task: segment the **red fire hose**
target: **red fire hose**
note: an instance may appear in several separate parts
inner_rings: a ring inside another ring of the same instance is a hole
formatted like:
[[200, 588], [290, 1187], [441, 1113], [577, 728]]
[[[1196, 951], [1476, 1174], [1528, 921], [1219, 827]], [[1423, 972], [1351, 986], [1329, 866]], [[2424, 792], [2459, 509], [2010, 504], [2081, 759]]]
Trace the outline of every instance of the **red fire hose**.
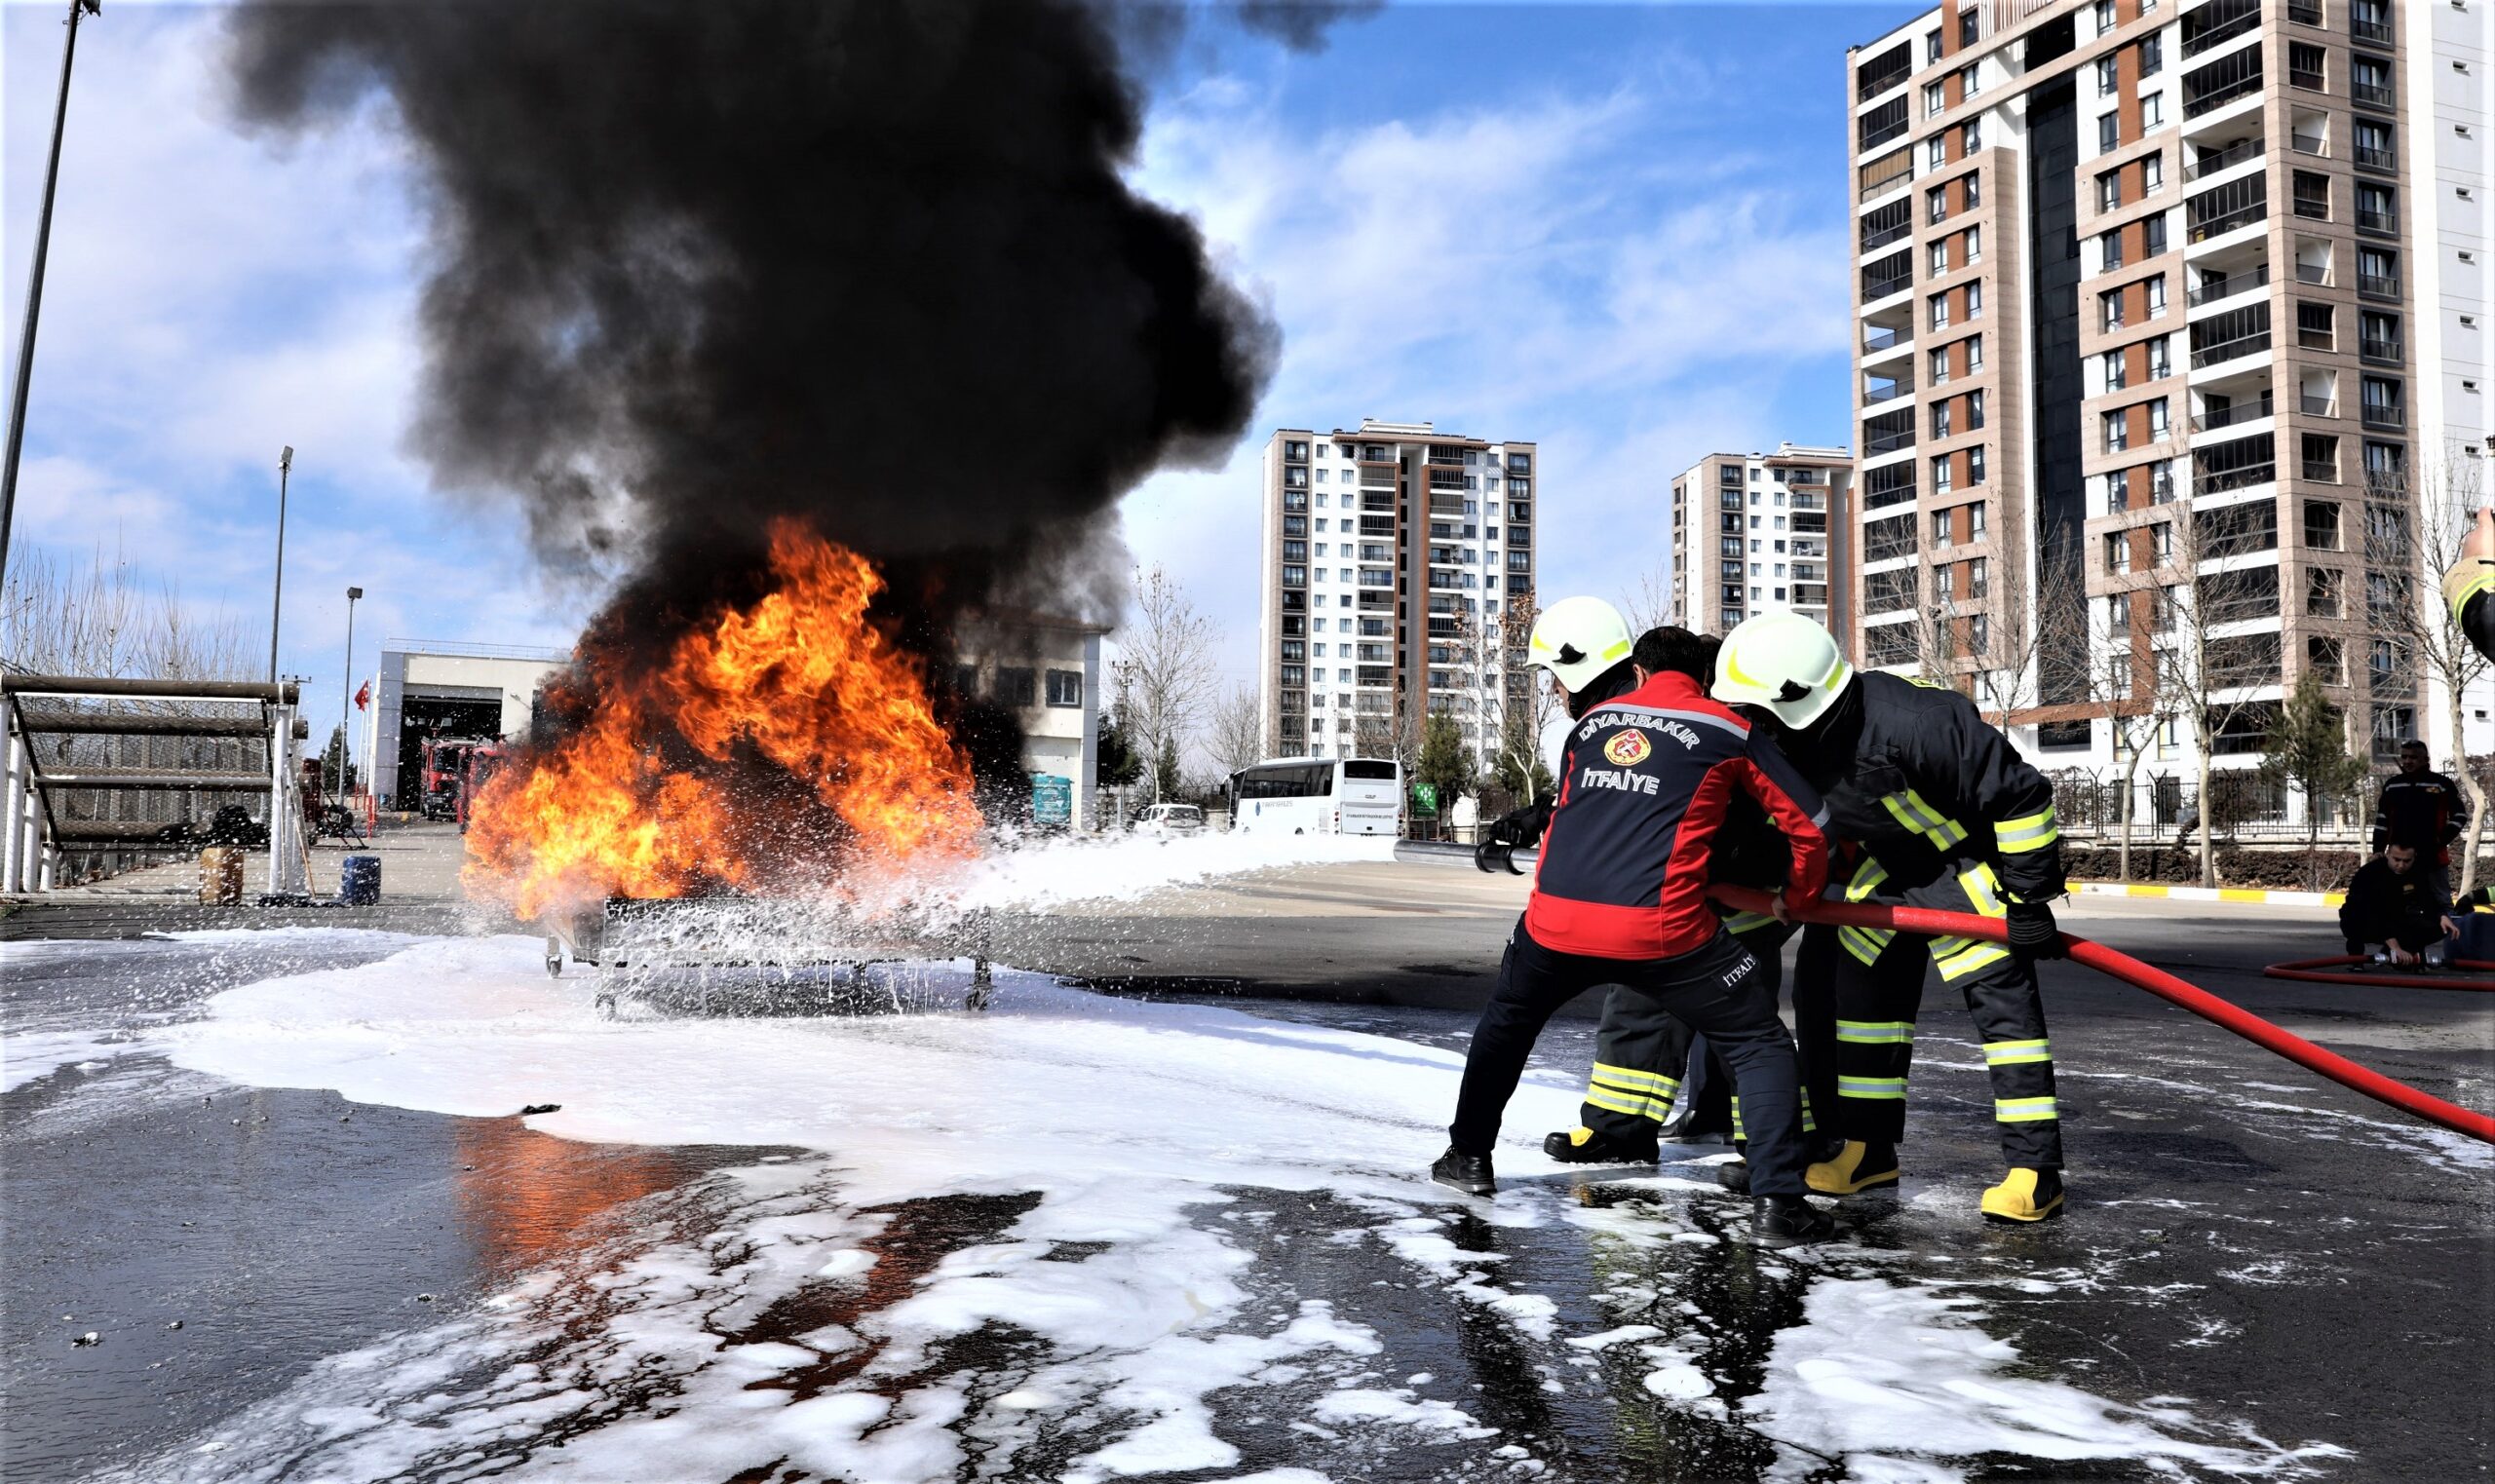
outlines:
[[2450, 975], [2404, 974], [2386, 971], [2351, 972], [2332, 971], [2343, 966], [2363, 964], [2368, 961], [2358, 955], [2342, 955], [2268, 965], [2262, 971], [2267, 976], [2282, 979], [2333, 984], [2460, 991], [2495, 991], [2495, 963], [2457, 959], [2448, 961], [2448, 967], [2479, 974], [2476, 979]]
[[[2073, 961], [2147, 991], [2343, 1085], [2437, 1125], [2495, 1145], [2495, 1118], [2451, 1104], [2341, 1057], [2232, 1004], [2162, 970], [2085, 938], [2063, 932], [2061, 940]], [[1975, 915], [1900, 906], [1822, 901], [1790, 903], [1794, 917], [1810, 922], [2007, 941], [2004, 922]], [[1709, 895], [1739, 910], [1763, 913], [1772, 909], [1768, 894], [1751, 890], [1715, 886]]]

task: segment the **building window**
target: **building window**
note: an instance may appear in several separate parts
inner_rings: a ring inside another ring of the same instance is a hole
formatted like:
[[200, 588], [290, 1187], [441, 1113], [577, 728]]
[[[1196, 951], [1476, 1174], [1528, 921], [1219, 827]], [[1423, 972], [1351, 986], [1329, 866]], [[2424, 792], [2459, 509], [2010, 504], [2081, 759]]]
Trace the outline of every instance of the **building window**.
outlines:
[[2164, 212], [2143, 218], [2140, 223], [2144, 257], [2152, 257], [2163, 254], [2168, 249], [2167, 223]]
[[1927, 381], [1934, 386], [1945, 384], [1950, 378], [1950, 355], [1947, 347], [1936, 347], [1927, 353]]
[[2125, 260], [2122, 229], [2118, 228], [2098, 234], [2099, 272], [2116, 270], [2122, 267]]
[[2166, 274], [2156, 274], [2145, 280], [2144, 288], [2148, 315], [2153, 318], [2164, 315], [2168, 306]]
[[1964, 343], [1967, 348], [1967, 365], [1970, 373], [1980, 370], [1984, 364], [1983, 348], [1983, 337], [1978, 334], [1969, 337]]
[[1967, 319], [1972, 320], [1980, 316], [1982, 312], [1982, 285], [1980, 280], [1964, 285], [1963, 292]]
[[2151, 93], [2140, 99], [2141, 126], [2143, 133], [2154, 132], [2163, 126], [2163, 93]]
[[1933, 487], [1936, 493], [1947, 492], [1951, 489], [1953, 459], [1947, 455], [1940, 455], [1931, 459]]
[[2118, 209], [2123, 202], [2121, 172], [2119, 169], [2099, 173], [2095, 178], [2097, 209], [2101, 212]]
[[2153, 194], [2163, 188], [2163, 153], [2149, 155], [2140, 160], [2139, 165], [2142, 191], [2143, 195]]
[[1986, 476], [1985, 448], [1979, 444], [1970, 447], [1965, 451], [1969, 472], [1969, 480], [1971, 484], [1980, 484], [1984, 482]]
[[1928, 277], [1937, 278], [1945, 275], [1948, 271], [1947, 246], [1945, 241], [1935, 241], [1928, 246]]
[[1935, 329], [1946, 327], [1950, 323], [1947, 293], [1931, 294], [1928, 299], [1929, 321], [1930, 326]]
[[1985, 426], [1984, 407], [1984, 392], [1979, 389], [1968, 393], [1965, 399], [1968, 410], [1967, 431], [1980, 430]]
[[1973, 155], [1981, 148], [1981, 117], [1970, 120], [1960, 127], [1960, 153], [1962, 157]]
[[1927, 117], [1938, 115], [1945, 110], [1944, 89], [1941, 83], [1936, 81], [1925, 86], [1923, 90], [1923, 114]]
[[2147, 350], [2147, 373], [2150, 379], [2163, 379], [2171, 373], [2169, 347], [2169, 337], [2161, 335], [2145, 342]]
[[2120, 451], [2130, 447], [2128, 410], [2118, 409], [2100, 413], [2102, 447], [2104, 451]]
[[1964, 243], [1964, 259], [1967, 264], [1972, 264], [1981, 261], [1982, 250], [1980, 225], [1969, 227], [1962, 236]]
[[1926, 167], [1928, 171], [1937, 171], [1945, 164], [1945, 145], [1943, 137], [1937, 134], [1926, 140]]
[[1931, 224], [1938, 224], [1944, 220], [1948, 213], [1945, 187], [1932, 187], [1927, 192], [1927, 221]]
[[[2139, 59], [2139, 70], [2143, 78], [2162, 72], [2163, 60], [2162, 33], [2152, 33], [2141, 41], [2136, 49]], [[2154, 7], [2144, 4], [2141, 8], [2144, 14]]]
[[2115, 0], [2095, 0], [2092, 11], [2096, 34], [2100, 36], [2110, 33], [2117, 25], [2117, 11]]
[[1933, 511], [1931, 520], [1932, 543], [1937, 549], [1951, 546], [1953, 518], [1950, 511]]
[[2102, 386], [2100, 390], [2108, 392], [2122, 390], [2127, 386], [2127, 352], [2118, 349], [2102, 353], [2100, 357]]
[[1972, 538], [1981, 538], [1988, 530], [1987, 506], [1981, 502], [1968, 507]]
[[2293, 210], [2295, 215], [2311, 219], [2329, 220], [2329, 178], [2325, 175], [2298, 170], [2292, 175]]
[[1924, 50], [1925, 61], [1927, 65], [1937, 62], [1943, 57], [1943, 32], [1937, 28], [1926, 34]]
[[2125, 322], [2124, 295], [2123, 290], [2115, 289], [2099, 293], [2100, 309], [2100, 329], [2110, 330], [2122, 326]]
[[2098, 135], [2097, 146], [2099, 153], [2110, 153], [2120, 146], [2120, 121], [2118, 112], [2110, 111], [2099, 116], [2097, 123]]

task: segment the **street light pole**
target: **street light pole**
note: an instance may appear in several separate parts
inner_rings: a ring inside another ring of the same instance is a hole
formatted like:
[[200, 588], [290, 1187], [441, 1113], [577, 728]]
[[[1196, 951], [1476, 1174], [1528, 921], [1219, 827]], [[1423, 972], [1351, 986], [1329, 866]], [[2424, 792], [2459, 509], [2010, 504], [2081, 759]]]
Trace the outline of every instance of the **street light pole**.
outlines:
[[274, 684], [277, 679], [280, 612], [282, 608], [283, 562], [288, 478], [293, 451], [289, 444], [282, 448], [280, 465], [281, 478], [281, 507], [277, 530], [269, 668], [269, 681]]
[[354, 612], [355, 604], [363, 595], [362, 588], [350, 586], [346, 590], [348, 600], [345, 677], [342, 687], [340, 742], [340, 755], [338, 773], [338, 802], [343, 806], [347, 799], [347, 781], [351, 752], [349, 726], [351, 718], [353, 663], [352, 656]]
[[0, 453], [0, 583], [4, 581], [19, 476], [39, 316], [78, 25], [82, 15], [99, 14], [100, 0], [69, 0], [66, 37], [46, 175], [32, 250], [24, 319], [20, 334], [4, 455]]

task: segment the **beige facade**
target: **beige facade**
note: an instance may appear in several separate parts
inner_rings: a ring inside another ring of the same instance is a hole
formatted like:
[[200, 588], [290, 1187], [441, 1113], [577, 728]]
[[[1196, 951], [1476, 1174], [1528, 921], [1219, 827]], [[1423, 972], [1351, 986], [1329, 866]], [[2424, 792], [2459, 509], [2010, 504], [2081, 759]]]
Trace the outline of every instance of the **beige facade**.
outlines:
[[1791, 609], [1846, 637], [1854, 597], [1851, 575], [1853, 464], [1847, 449], [1785, 444], [1770, 453], [1711, 453], [1671, 481], [1672, 590], [1669, 621], [1703, 633], [1720, 633], [1757, 613]]
[[1092, 829], [1098, 818], [1095, 786], [1104, 628], [1075, 620], [1030, 613], [990, 614], [965, 622], [958, 636], [956, 689], [1014, 708], [1022, 734], [1022, 763], [1028, 772], [1066, 779], [1070, 786], [1074, 829]]
[[1436, 431], [1432, 424], [1366, 421], [1352, 429], [1276, 431], [1259, 466], [1263, 509], [1259, 682], [1260, 720], [1269, 754], [1332, 756], [1410, 750], [1426, 712], [1447, 710], [1486, 764], [1493, 759], [1512, 688], [1530, 679], [1511, 656], [1524, 647], [1517, 626], [1534, 605], [1534, 513], [1541, 493], [1538, 449], [1532, 442], [1487, 440]]
[[2227, 594], [2202, 697], [2229, 703], [2219, 750], [2245, 754], [2285, 687], [2312, 671], [2364, 727], [2395, 737], [2413, 725], [2416, 680], [2367, 630], [2367, 565], [2388, 559], [2381, 534], [2409, 520], [2410, 347], [2403, 18], [2392, 0], [1983, 0], [1943, 6], [1849, 54], [1857, 253], [1861, 655], [1867, 665], [1940, 672], [1969, 689], [2015, 696], [2020, 742], [2064, 765], [2111, 760], [2104, 706], [2130, 702], [2034, 662], [2040, 609], [2087, 605], [2084, 628], [2101, 660], [2131, 656], [2134, 698], [2148, 693], [2175, 596], [2223, 574]]

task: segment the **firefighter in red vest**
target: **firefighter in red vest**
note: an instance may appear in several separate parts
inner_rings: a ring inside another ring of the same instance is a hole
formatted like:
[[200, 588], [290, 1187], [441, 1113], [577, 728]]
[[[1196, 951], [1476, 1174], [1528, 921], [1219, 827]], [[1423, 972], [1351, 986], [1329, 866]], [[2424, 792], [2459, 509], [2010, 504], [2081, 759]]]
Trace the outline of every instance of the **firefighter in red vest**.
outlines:
[[1749, 1139], [1754, 1241], [1774, 1248], [1824, 1240], [1834, 1222], [1804, 1199], [1805, 1150], [1796, 1055], [1757, 958], [1733, 939], [1706, 899], [1710, 849], [1735, 794], [1746, 794], [1764, 808], [1789, 843], [1788, 890], [1808, 898], [1826, 879], [1825, 811], [1765, 734], [1707, 696], [1688, 673], [1650, 673], [1635, 666], [1628, 626], [1607, 602], [1580, 596], [1552, 605], [1534, 625], [1527, 656], [1564, 691], [1571, 719], [1555, 804], [1543, 835], [1533, 890], [1471, 1045], [1448, 1148], [1432, 1168], [1438, 1182], [1481, 1197], [1496, 1190], [1491, 1156], [1502, 1115], [1541, 1028], [1560, 1006], [1593, 986], [1619, 984], [1706, 1035], [1733, 1071]]

